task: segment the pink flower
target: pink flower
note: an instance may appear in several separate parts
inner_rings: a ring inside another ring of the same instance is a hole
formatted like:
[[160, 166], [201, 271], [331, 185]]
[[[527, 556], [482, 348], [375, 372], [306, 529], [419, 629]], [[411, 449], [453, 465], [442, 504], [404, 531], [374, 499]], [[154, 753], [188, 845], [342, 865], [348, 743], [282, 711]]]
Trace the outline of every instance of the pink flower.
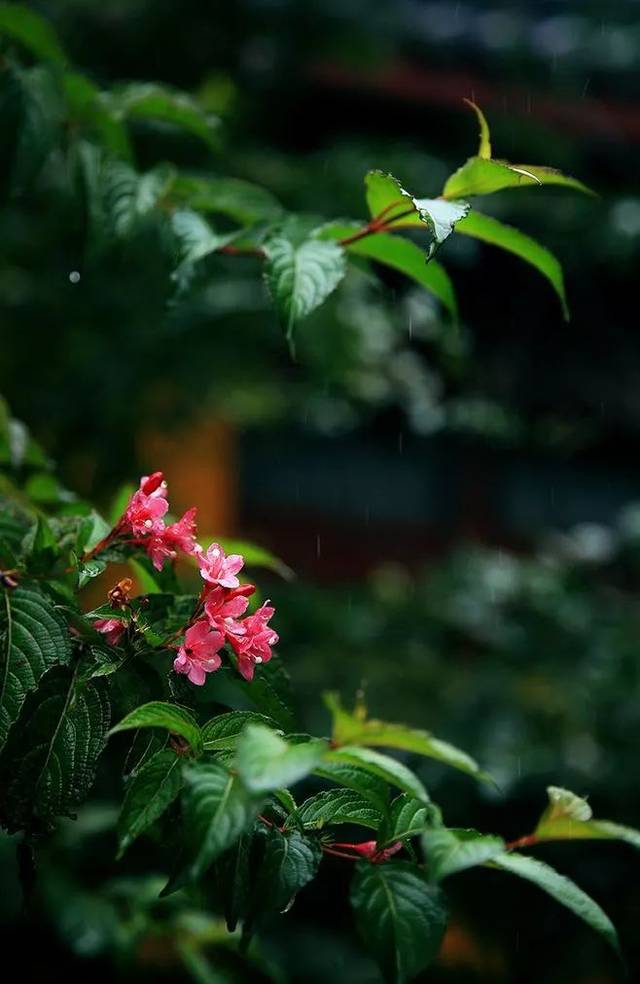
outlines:
[[125, 525], [129, 526], [133, 533], [137, 535], [156, 535], [164, 530], [164, 522], [162, 518], [168, 510], [168, 504], [165, 498], [157, 492], [151, 495], [144, 494], [142, 488], [133, 493], [124, 515]]
[[105, 640], [111, 645], [117, 645], [127, 628], [126, 624], [122, 620], [111, 618], [113, 619], [99, 619], [94, 622], [94, 627], [97, 631], [105, 636]]
[[248, 584], [229, 590], [216, 586], [211, 588], [207, 595], [204, 606], [205, 613], [212, 627], [220, 631], [227, 637], [244, 635], [246, 631], [245, 624], [236, 620], [244, 614], [248, 606], [248, 596], [254, 593], [255, 585]]
[[202, 578], [209, 583], [232, 589], [239, 587], [239, 581], [236, 575], [245, 564], [242, 556], [234, 554], [227, 556], [218, 543], [212, 543], [206, 553], [197, 550], [196, 554]]
[[183, 643], [174, 662], [174, 669], [177, 673], [186, 674], [189, 680], [194, 684], [200, 686], [204, 684], [207, 673], [217, 670], [222, 662], [218, 652], [224, 642], [224, 636], [219, 631], [212, 631], [207, 621], [202, 619], [187, 629]]
[[167, 485], [162, 472], [158, 471], [149, 476], [143, 476], [140, 481], [139, 489], [144, 495], [165, 498], [167, 497]]
[[229, 640], [238, 657], [238, 669], [242, 676], [249, 681], [253, 679], [255, 665], [268, 662], [272, 657], [271, 647], [277, 644], [279, 638], [276, 632], [267, 624], [276, 610], [267, 603], [263, 605], [252, 615], [245, 618], [242, 625], [245, 630], [243, 634], [230, 636]]
[[188, 554], [193, 554], [196, 550], [197, 546], [195, 538], [196, 534], [195, 516], [197, 511], [196, 507], [192, 507], [175, 523], [163, 529], [149, 540], [145, 545], [154, 566], [157, 570], [161, 570], [166, 559], [175, 559], [179, 550]]

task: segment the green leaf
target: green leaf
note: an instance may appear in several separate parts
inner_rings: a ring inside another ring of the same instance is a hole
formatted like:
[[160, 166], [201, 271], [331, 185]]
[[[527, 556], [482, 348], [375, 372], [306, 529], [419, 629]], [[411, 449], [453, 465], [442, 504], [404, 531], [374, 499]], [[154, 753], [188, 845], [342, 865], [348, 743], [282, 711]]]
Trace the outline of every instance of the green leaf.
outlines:
[[256, 894], [261, 908], [279, 912], [289, 911], [299, 891], [315, 877], [322, 857], [320, 845], [296, 830], [283, 833], [273, 826], [268, 833], [264, 856], [259, 874]]
[[189, 133], [206, 143], [211, 149], [216, 149], [218, 144], [217, 135], [219, 127], [219, 119], [203, 110], [193, 99], [184, 93], [151, 83], [139, 83], [126, 86], [117, 93], [115, 99], [120, 113], [129, 120], [150, 120], [173, 126]]
[[246, 914], [253, 885], [251, 868], [252, 838], [251, 833], [240, 837], [236, 845], [221, 856], [215, 864], [214, 869], [214, 875], [216, 887], [222, 898], [222, 905], [228, 931], [233, 933], [239, 920], [243, 918]]
[[202, 728], [202, 738], [205, 750], [217, 750], [234, 749], [242, 732], [249, 723], [262, 725], [271, 728], [277, 728], [276, 722], [264, 715], [251, 711], [232, 711], [218, 715], [206, 722]]
[[616, 930], [606, 914], [594, 900], [568, 878], [538, 859], [511, 852], [500, 855], [489, 862], [489, 866], [499, 868], [532, 882], [586, 922], [590, 927], [603, 936], [619, 955], [619, 944]]
[[533, 835], [536, 841], [587, 839], [607, 840], [614, 839], [625, 841], [636, 848], [640, 848], [640, 831], [605, 820], [593, 819], [591, 808], [585, 799], [565, 789], [551, 786], [547, 790], [549, 797], [549, 804], [539, 821]]
[[2, 662], [0, 672], [0, 748], [4, 745], [11, 726], [17, 719], [28, 693], [36, 689], [40, 679], [47, 670], [56, 664], [67, 664], [71, 657], [71, 640], [67, 626], [47, 597], [34, 588], [21, 586], [13, 591], [6, 591], [0, 605], [0, 622]]
[[124, 800], [118, 822], [119, 858], [139, 835], [157, 820], [178, 795], [182, 787], [181, 760], [172, 749], [166, 749], [158, 752], [145, 762], [128, 783]]
[[151, 211], [168, 190], [173, 179], [173, 170], [165, 165], [160, 165], [145, 173], [139, 175], [128, 165], [122, 161], [106, 160], [101, 166], [99, 180], [104, 214], [115, 236], [121, 238], [128, 236], [139, 219]]
[[264, 188], [242, 180], [229, 178], [210, 178], [195, 176], [179, 176], [172, 189], [173, 194], [197, 211], [210, 212], [225, 215], [243, 225], [249, 225], [257, 222], [279, 218], [283, 213], [282, 207], [272, 194]]
[[265, 269], [265, 281], [289, 340], [291, 341], [295, 324], [318, 308], [338, 285], [346, 273], [345, 251], [335, 242], [308, 239], [299, 246], [281, 236], [267, 240], [264, 247], [267, 258]]
[[550, 283], [560, 299], [565, 320], [569, 320], [569, 311], [566, 298], [562, 268], [553, 254], [534, 240], [520, 231], [503, 223], [492, 217], [480, 213], [474, 210], [456, 226], [456, 232], [476, 238], [501, 248], [516, 255], [536, 268]]
[[439, 889], [431, 884], [421, 870], [408, 862], [400, 861], [389, 861], [378, 865], [363, 862], [358, 864], [351, 888], [351, 900], [358, 930], [388, 979], [399, 984], [403, 984], [431, 964], [437, 955], [446, 929], [447, 915], [443, 897]]
[[483, 835], [474, 830], [450, 829], [443, 827], [436, 827], [423, 833], [422, 844], [427, 861], [430, 875], [434, 881], [439, 881], [450, 875], [475, 866], [483, 864], [504, 852], [505, 848], [504, 841], [499, 837]]
[[50, 569], [60, 555], [60, 550], [57, 543], [50, 525], [44, 515], [38, 515], [35, 523], [25, 537], [23, 543], [24, 553], [28, 555], [28, 568], [31, 573], [45, 573]]
[[402, 187], [395, 177], [380, 171], [370, 171], [365, 178], [367, 201], [372, 218], [382, 220], [387, 228], [392, 229], [419, 227], [425, 226], [429, 230], [432, 239], [428, 256], [432, 256], [435, 250], [452, 232], [457, 222], [469, 212], [469, 205], [464, 202], [451, 202], [440, 199], [417, 198], [413, 196]]
[[10, 734], [0, 759], [0, 783], [3, 789], [2, 806], [2, 823], [11, 832], [24, 827], [30, 828], [49, 823], [56, 816], [69, 814], [83, 799], [93, 783], [97, 760], [104, 746], [109, 724], [110, 710], [105, 681], [95, 680], [81, 686], [69, 668], [57, 665], [41, 679], [37, 692], [30, 694]]
[[250, 792], [239, 778], [217, 763], [200, 761], [184, 769], [185, 790], [184, 801], [185, 822], [190, 853], [189, 876], [194, 880], [200, 877], [217, 857], [230, 847], [252, 826], [263, 802], [263, 797]]
[[439, 810], [432, 804], [428, 805], [406, 794], [402, 794], [393, 800], [378, 834], [377, 840], [379, 848], [383, 848], [398, 841], [406, 840], [418, 835], [433, 825], [434, 821], [439, 819]]
[[0, 3], [0, 36], [4, 35], [16, 41], [29, 50], [37, 59], [49, 62], [58, 67], [64, 67], [67, 62], [67, 58], [55, 33], [47, 21], [21, 3]]
[[378, 233], [358, 240], [346, 247], [347, 252], [373, 260], [396, 270], [413, 280], [433, 294], [443, 305], [454, 320], [458, 321], [458, 307], [454, 287], [445, 269], [434, 260], [427, 262], [424, 252], [421, 248], [411, 241], [389, 233]]
[[111, 527], [96, 510], [92, 510], [89, 515], [84, 517], [79, 525], [76, 540], [76, 552], [80, 555], [91, 550], [109, 534]]
[[578, 180], [564, 175], [555, 169], [534, 165], [515, 165], [505, 161], [487, 159], [480, 156], [471, 158], [447, 179], [443, 191], [443, 197], [448, 200], [464, 198], [493, 193], [504, 189], [548, 185], [558, 185], [592, 195], [592, 191]]
[[471, 100], [465, 98], [465, 102], [475, 113], [479, 122], [480, 132], [480, 140], [478, 154], [480, 158], [490, 159], [492, 155], [490, 132], [487, 121], [481, 109]]
[[424, 803], [429, 803], [429, 796], [423, 785], [414, 773], [403, 764], [390, 757], [368, 748], [353, 746], [346, 746], [326, 752], [320, 772], [327, 766], [333, 763], [356, 766], [394, 786], [409, 794]]
[[243, 680], [240, 676], [234, 676], [233, 683], [259, 711], [269, 717], [283, 730], [290, 732], [295, 729], [295, 717], [290, 704], [290, 680], [283, 661], [276, 656], [262, 666], [251, 682]]
[[256, 724], [248, 724], [238, 743], [235, 761], [235, 767], [245, 786], [253, 793], [260, 793], [274, 790], [294, 783], [312, 772], [323, 757], [327, 748], [327, 743], [319, 739], [297, 744], [290, 744], [269, 728]]
[[293, 826], [297, 821], [305, 826], [320, 830], [328, 825], [355, 824], [377, 830], [382, 820], [382, 812], [374, 807], [370, 800], [355, 790], [347, 788], [324, 790], [305, 800], [287, 822], [287, 826]]
[[128, 564], [143, 595], [161, 594], [164, 591], [149, 568], [138, 559], [132, 557], [128, 559]]
[[202, 734], [197, 722], [189, 710], [178, 705], [157, 701], [152, 701], [138, 707], [111, 729], [110, 735], [126, 730], [151, 727], [162, 728], [185, 739], [197, 755], [202, 751]]
[[372, 719], [366, 719], [363, 708], [358, 708], [354, 714], [350, 714], [342, 705], [336, 694], [325, 694], [325, 701], [332, 712], [334, 720], [333, 739], [338, 744], [356, 744], [400, 749], [436, 759], [448, 765], [484, 781], [490, 781], [490, 777], [480, 769], [477, 763], [464, 752], [424, 731], [407, 727], [403, 725], [391, 724]]
[[365, 799], [369, 801], [376, 811], [381, 814], [386, 810], [388, 799], [388, 787], [386, 781], [351, 760], [343, 758], [333, 758], [329, 761], [327, 755], [316, 770], [316, 775], [330, 780], [350, 790], [360, 793]]
[[193, 264], [214, 252], [230, 241], [236, 233], [217, 234], [203, 217], [193, 210], [183, 209], [174, 212], [171, 218], [172, 229], [178, 243], [179, 265], [183, 267]]
[[98, 144], [114, 155], [128, 161], [132, 160], [132, 150], [127, 129], [119, 118], [107, 94], [103, 93], [85, 76], [76, 72], [64, 72], [62, 83], [68, 109], [69, 121], [74, 128], [79, 126], [89, 139], [96, 139]]

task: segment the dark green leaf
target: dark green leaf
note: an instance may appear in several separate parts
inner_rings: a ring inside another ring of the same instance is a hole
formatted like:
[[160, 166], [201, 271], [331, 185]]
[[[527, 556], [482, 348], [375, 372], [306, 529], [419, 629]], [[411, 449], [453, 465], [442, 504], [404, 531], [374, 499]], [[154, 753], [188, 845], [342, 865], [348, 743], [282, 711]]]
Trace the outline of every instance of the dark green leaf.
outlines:
[[189, 710], [178, 705], [157, 701], [153, 701], [136, 708], [115, 726], [111, 730], [110, 735], [121, 731], [151, 727], [164, 729], [185, 739], [196, 754], [202, 751], [202, 734], [197, 722]]
[[71, 657], [71, 643], [68, 628], [48, 598], [35, 588], [24, 586], [12, 591], [6, 591], [0, 607], [0, 631], [2, 635], [2, 661], [0, 675], [0, 748], [4, 745], [11, 726], [17, 719], [28, 693], [36, 689], [39, 681], [45, 671], [56, 664], [67, 664]]
[[298, 822], [315, 829], [323, 829], [326, 825], [357, 824], [377, 830], [382, 819], [382, 812], [375, 808], [369, 799], [354, 789], [343, 788], [323, 791], [305, 800], [287, 822], [289, 827]]
[[276, 723], [271, 719], [256, 712], [248, 711], [231, 711], [217, 716], [208, 721], [202, 728], [202, 737], [205, 750], [211, 750], [232, 749], [236, 747], [239, 737], [248, 723], [260, 724], [269, 728], [277, 728]]
[[116, 97], [118, 107], [123, 116], [128, 119], [150, 120], [173, 126], [192, 134], [213, 149], [217, 147], [217, 132], [219, 128], [219, 118], [205, 112], [194, 100], [185, 94], [162, 86], [148, 83], [131, 84], [120, 90]]
[[10, 831], [42, 824], [48, 825], [55, 816], [68, 814], [85, 796], [93, 782], [97, 760], [104, 746], [109, 723], [110, 711], [105, 681], [97, 680], [80, 685], [70, 668], [59, 666], [50, 670], [41, 680], [37, 692], [30, 694], [10, 734], [0, 760], [0, 779], [3, 788], [2, 807], [4, 824]]
[[430, 827], [439, 819], [439, 812], [433, 804], [427, 804], [406, 794], [402, 794], [393, 800], [379, 832], [377, 840], [379, 847], [383, 848], [398, 841], [407, 840], [423, 832]]
[[266, 189], [242, 180], [230, 178], [208, 178], [196, 176], [180, 176], [174, 185], [173, 192], [183, 202], [198, 211], [215, 213], [225, 215], [243, 225], [247, 225], [264, 220], [274, 220], [282, 215], [282, 207]]
[[273, 826], [268, 832], [264, 855], [258, 879], [257, 895], [261, 910], [268, 909], [278, 912], [289, 911], [298, 892], [315, 877], [322, 857], [321, 849], [318, 843], [296, 830], [283, 833]]
[[0, 36], [6, 36], [18, 42], [30, 51], [37, 59], [50, 62], [58, 67], [64, 67], [68, 60], [55, 33], [47, 21], [21, 3], [0, 3]]
[[181, 760], [172, 749], [165, 749], [156, 753], [138, 770], [128, 783], [125, 797], [118, 822], [119, 858], [123, 855], [128, 846], [145, 830], [157, 820], [178, 795], [182, 786]]
[[190, 855], [189, 874], [192, 879], [198, 879], [217, 857], [230, 847], [250, 828], [259, 812], [264, 797], [250, 793], [237, 775], [233, 775], [218, 763], [202, 761], [184, 768], [185, 786], [184, 809]]
[[390, 861], [376, 865], [365, 862], [358, 863], [351, 890], [351, 900], [359, 932], [382, 968], [386, 978], [398, 984], [403, 984], [431, 964], [437, 955], [446, 929], [447, 915], [443, 897], [439, 889], [429, 883], [424, 873], [411, 863], [402, 861]]

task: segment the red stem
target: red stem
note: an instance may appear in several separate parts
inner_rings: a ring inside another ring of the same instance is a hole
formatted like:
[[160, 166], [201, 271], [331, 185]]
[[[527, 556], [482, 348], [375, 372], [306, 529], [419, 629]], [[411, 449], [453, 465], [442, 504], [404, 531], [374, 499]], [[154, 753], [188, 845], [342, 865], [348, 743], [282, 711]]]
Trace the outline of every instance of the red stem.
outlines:
[[524, 848], [538, 844], [538, 838], [534, 833], [529, 835], [526, 835], [519, 838], [506, 844], [506, 850], [514, 850], [520, 848]]

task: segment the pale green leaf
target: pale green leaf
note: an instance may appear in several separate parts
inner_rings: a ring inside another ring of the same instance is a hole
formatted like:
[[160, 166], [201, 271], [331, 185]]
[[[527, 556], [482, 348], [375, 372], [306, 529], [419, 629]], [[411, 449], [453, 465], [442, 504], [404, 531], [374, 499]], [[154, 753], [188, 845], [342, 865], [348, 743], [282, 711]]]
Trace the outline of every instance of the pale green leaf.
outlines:
[[606, 820], [594, 819], [591, 808], [587, 801], [568, 790], [558, 787], [550, 786], [547, 790], [549, 798], [549, 804], [539, 821], [533, 835], [536, 841], [585, 839], [608, 840], [614, 839], [624, 841], [635, 847], [640, 849], [640, 831]]
[[150, 120], [170, 125], [191, 134], [204, 142], [213, 149], [217, 148], [218, 141], [217, 136], [220, 123], [218, 118], [206, 112], [189, 96], [184, 93], [151, 83], [137, 83], [125, 87], [116, 94], [117, 105], [121, 114], [127, 119]]
[[264, 247], [267, 258], [265, 269], [265, 281], [287, 335], [290, 340], [296, 323], [310, 314], [333, 292], [345, 275], [346, 265], [344, 250], [335, 242], [308, 239], [298, 246], [283, 237], [269, 239]]
[[272, 194], [264, 188], [239, 179], [229, 178], [212, 178], [188, 175], [178, 177], [171, 192], [196, 211], [215, 213], [225, 215], [243, 225], [249, 225], [257, 222], [275, 220], [283, 214], [282, 207]]
[[551, 252], [530, 237], [518, 230], [502, 223], [497, 219], [480, 213], [474, 210], [456, 226], [456, 232], [476, 238], [512, 253], [535, 267], [550, 283], [559, 297], [565, 319], [569, 320], [569, 312], [566, 298], [562, 268]]
[[511, 188], [551, 185], [561, 186], [587, 194], [593, 195], [592, 191], [581, 182], [554, 169], [535, 165], [517, 165], [501, 160], [491, 160], [480, 156], [471, 158], [448, 178], [443, 190], [443, 197], [448, 200], [484, 195]]
[[291, 745], [272, 730], [261, 725], [249, 723], [243, 732], [238, 743], [235, 761], [235, 767], [245, 786], [254, 793], [271, 791], [294, 783], [312, 772], [326, 753], [327, 743], [319, 739]]
[[472, 100], [464, 99], [465, 103], [474, 111], [478, 120], [480, 131], [480, 138], [478, 156], [482, 158], [490, 159], [492, 154], [490, 134], [489, 126], [482, 110]]
[[475, 866], [484, 864], [504, 852], [505, 844], [501, 837], [483, 835], [474, 830], [450, 829], [443, 827], [435, 827], [422, 834], [422, 844], [431, 878], [435, 881], [439, 881], [448, 876]]

